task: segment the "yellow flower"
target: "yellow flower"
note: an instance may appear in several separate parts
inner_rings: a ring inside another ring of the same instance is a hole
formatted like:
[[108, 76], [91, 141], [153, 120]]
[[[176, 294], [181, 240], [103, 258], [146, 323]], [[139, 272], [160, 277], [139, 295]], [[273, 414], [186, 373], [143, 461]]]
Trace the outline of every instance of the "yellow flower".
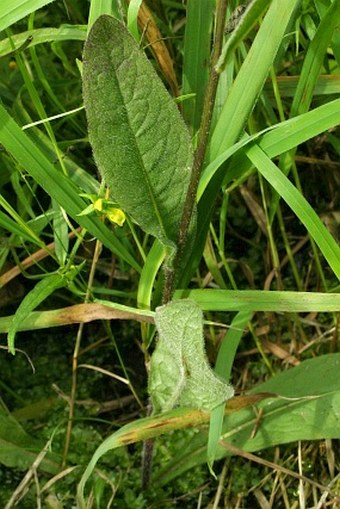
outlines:
[[100, 212], [103, 210], [103, 199], [101, 198], [96, 199], [93, 203], [93, 207], [95, 211], [96, 210]]
[[110, 221], [119, 225], [119, 226], [123, 226], [123, 225], [125, 221], [126, 217], [124, 213], [121, 209], [112, 207], [108, 207], [105, 211], [107, 217]]

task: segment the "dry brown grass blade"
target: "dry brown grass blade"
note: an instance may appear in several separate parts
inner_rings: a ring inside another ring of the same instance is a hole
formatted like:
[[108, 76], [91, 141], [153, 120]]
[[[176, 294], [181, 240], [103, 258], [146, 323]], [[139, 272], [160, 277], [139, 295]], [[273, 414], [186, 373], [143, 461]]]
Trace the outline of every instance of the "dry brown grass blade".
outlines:
[[[20, 266], [18, 265], [13, 267], [0, 276], [0, 288], [4, 286], [17, 276], [21, 274], [23, 270], [28, 268], [50, 255], [55, 251], [55, 242], [52, 242], [44, 248], [38, 250], [31, 255], [27, 257], [21, 262]], [[76, 234], [80, 232], [81, 228], [80, 227], [75, 230], [69, 233], [68, 236], [69, 239], [73, 238]]]
[[300, 361], [293, 355], [288, 351], [281, 345], [268, 340], [264, 340], [263, 342], [263, 346], [266, 353], [269, 352], [276, 356], [278, 358], [282, 360], [283, 360], [291, 365], [296, 366], [300, 364]]
[[100, 319], [108, 320], [117, 319], [122, 319], [127, 320], [132, 319], [137, 321], [153, 323], [154, 321], [152, 317], [146, 314], [140, 314], [111, 308], [101, 304], [93, 303], [87, 303], [71, 306], [57, 310], [58, 312], [57, 321], [60, 325], [64, 325], [72, 323], [85, 323]]
[[239, 188], [241, 194], [247, 206], [254, 218], [258, 226], [266, 237], [268, 236], [267, 224], [265, 214], [263, 209], [257, 200], [253, 192], [244, 185], [241, 185]]
[[166, 80], [171, 88], [172, 93], [176, 98], [179, 94], [179, 88], [173, 64], [173, 60], [171, 56], [160, 32], [155, 22], [153, 15], [143, 2], [139, 10], [138, 17], [138, 23], [142, 31], [146, 38], [153, 53]]
[[[84, 303], [70, 306], [63, 308], [47, 311], [35, 311], [31, 312], [27, 319], [20, 324], [17, 331], [31, 330], [35, 330], [78, 323], [82, 324], [97, 320], [111, 320], [115, 319], [126, 320], [135, 320], [141, 322], [145, 322], [154, 323], [153, 317], [140, 311], [141, 312], [126, 310], [116, 309], [97, 303]], [[0, 327], [0, 332], [7, 332], [11, 321], [11, 317], [7, 317], [5, 322]]]
[[25, 495], [31, 482], [35, 475], [36, 471], [46, 455], [51, 445], [50, 439], [46, 444], [44, 448], [38, 455], [28, 471], [13, 493], [10, 499], [6, 504], [5, 509], [10, 509], [18, 504], [18, 503]]

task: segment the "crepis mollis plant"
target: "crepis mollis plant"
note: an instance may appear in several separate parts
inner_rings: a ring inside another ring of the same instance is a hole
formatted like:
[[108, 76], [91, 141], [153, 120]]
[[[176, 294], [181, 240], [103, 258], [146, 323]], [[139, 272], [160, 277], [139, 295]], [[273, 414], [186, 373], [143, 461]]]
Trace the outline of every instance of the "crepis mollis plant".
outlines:
[[[140, 48], [121, 22], [112, 17], [105, 15], [98, 18], [90, 30], [85, 46], [83, 60], [83, 94], [88, 123], [89, 138], [97, 166], [109, 187], [113, 198], [120, 208], [127, 214], [146, 232], [158, 239], [165, 248], [165, 271], [175, 280], [174, 274], [185, 261], [184, 242], [190, 245], [195, 233], [195, 205], [192, 203], [190, 217], [182, 219], [189, 193], [193, 156], [190, 136], [177, 107]], [[207, 361], [204, 348], [202, 312], [192, 300], [168, 302], [156, 310], [156, 325], [160, 337], [150, 364], [149, 390], [155, 412], [166, 411], [178, 405], [210, 410], [233, 396], [233, 388], [215, 376]]]

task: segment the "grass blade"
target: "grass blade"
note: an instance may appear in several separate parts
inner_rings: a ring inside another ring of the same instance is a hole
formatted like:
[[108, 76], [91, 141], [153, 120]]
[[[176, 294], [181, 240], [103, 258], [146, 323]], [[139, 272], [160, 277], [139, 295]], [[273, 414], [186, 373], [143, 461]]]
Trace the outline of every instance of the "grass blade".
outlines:
[[306, 112], [309, 108], [313, 95], [316, 82], [321, 70], [324, 60], [325, 54], [332, 38], [335, 29], [340, 23], [340, 2], [333, 2], [328, 9], [326, 13], [322, 18], [315, 35], [310, 44], [304, 61], [299, 80], [292, 104], [290, 116], [294, 116]]
[[[320, 356], [303, 362], [298, 366], [278, 374], [266, 382], [258, 386], [252, 393], [270, 393], [282, 396], [274, 399], [266, 399], [258, 403], [258, 407], [263, 409], [262, 419], [258, 424], [256, 414], [248, 408], [228, 414], [224, 420], [222, 439], [245, 451], [254, 452], [268, 447], [299, 440], [314, 440], [340, 437], [340, 428], [338, 424], [338, 417], [340, 410], [340, 380], [338, 374], [340, 353]], [[186, 471], [206, 461], [206, 438], [204, 434], [198, 434], [190, 443], [187, 448], [175, 451], [174, 460], [168, 463], [154, 478], [154, 483], [163, 485], [169, 482]], [[218, 460], [231, 454], [226, 447], [219, 445], [217, 455]], [[258, 430], [254, 435], [255, 425], [259, 425]]]
[[58, 42], [72, 40], [84, 41], [86, 37], [86, 32], [87, 26], [80, 25], [76, 26], [62, 26], [58, 28], [43, 28], [26, 31], [18, 34], [14, 34], [9, 38], [4, 39], [0, 41], [0, 53], [1, 57], [5, 56], [13, 52], [13, 46], [18, 49], [24, 45], [26, 41], [30, 40], [29, 45], [30, 47], [48, 42]]
[[[244, 331], [244, 329], [251, 318], [253, 313], [248, 311], [240, 311], [231, 322], [230, 327], [223, 340], [220, 348], [218, 354], [215, 367], [215, 373], [227, 381], [229, 380], [237, 349]], [[225, 405], [220, 405], [212, 410], [210, 419], [207, 449], [207, 461], [210, 471], [212, 472], [213, 464], [216, 458], [219, 441], [221, 436], [225, 410]]]
[[[96, 320], [112, 320], [116, 319], [123, 320], [135, 320], [141, 322], [153, 323], [154, 312], [146, 310], [142, 310], [109, 301], [101, 301], [99, 300], [94, 303], [82, 304], [78, 304], [64, 308], [50, 310], [48, 311], [31, 311], [28, 316], [16, 324], [16, 331], [35, 330], [61, 326], [77, 323], [87, 323]], [[9, 331], [14, 315], [0, 317], [0, 333], [5, 333]]]
[[[117, 9], [113, 7], [113, 3], [112, 0], [91, 0], [89, 15], [88, 24], [88, 30], [89, 30], [97, 19], [100, 16], [105, 14], [110, 15], [117, 14], [116, 10]], [[114, 11], [112, 10], [115, 9]]]
[[[233, 144], [240, 134], [250, 112], [253, 108], [281, 43], [286, 27], [297, 4], [297, 0], [286, 0], [283, 4], [282, 0], [273, 0], [271, 5], [264, 19], [246, 58], [233, 84], [213, 133], [210, 145], [209, 159], [211, 161]], [[248, 86], [251, 81], [252, 87]], [[276, 22], [280, 18], [280, 23]]]
[[[97, 449], [93, 455], [83, 474], [77, 489], [77, 499], [80, 509], [86, 509], [84, 494], [85, 486], [93, 471], [99, 459], [105, 454], [112, 449], [162, 435], [167, 432], [188, 427], [198, 426], [203, 423], [207, 423], [211, 414], [197, 410], [178, 408], [159, 416], [144, 418], [126, 425], [116, 432], [107, 437], [101, 445]], [[246, 408], [267, 397], [267, 395], [250, 395], [252, 396], [240, 397], [231, 399], [228, 403], [229, 412], [233, 412], [242, 408]]]
[[0, 7], [0, 31], [1, 31], [28, 15], [46, 5], [52, 2], [54, 0], [2, 0]]
[[143, 0], [130, 0], [130, 3], [128, 8], [127, 17], [127, 27], [129, 31], [133, 36], [137, 42], [139, 41], [138, 22], [138, 14], [142, 1]]
[[[250, 49], [231, 87], [221, 113], [212, 134], [206, 162], [208, 164], [217, 158], [224, 151], [231, 147], [236, 141], [242, 132], [245, 123], [257, 100], [269, 71], [275, 59], [287, 26], [299, 0], [287, 0], [283, 3], [279, 0], [273, 0]], [[193, 274], [193, 267], [197, 266], [202, 253], [212, 213], [224, 176], [222, 171], [216, 173], [201, 197], [198, 207], [198, 213], [197, 217], [198, 231], [192, 257], [185, 270], [181, 281], [184, 285], [188, 284], [188, 278]], [[280, 18], [280, 23], [276, 22]]]
[[255, 145], [247, 149], [247, 155], [258, 170], [290, 207], [306, 228], [310, 235], [318, 246], [336, 276], [340, 279], [340, 247], [320, 219], [314, 210], [296, 188], [289, 180], [258, 146]]
[[224, 69], [228, 55], [230, 55], [245, 37], [257, 21], [267, 7], [271, 0], [256, 0], [248, 4], [248, 7], [237, 25], [233, 30], [222, 50], [222, 51], [217, 67], [218, 71], [220, 72]]
[[[205, 168], [202, 174], [198, 190], [198, 198], [201, 198], [210, 181], [221, 166], [226, 161], [235, 154], [228, 167], [228, 171], [225, 177], [225, 183], [238, 178], [249, 169], [253, 166], [242, 148], [253, 140], [256, 140], [257, 145], [266, 153], [269, 158], [273, 158], [326, 131], [331, 128], [340, 124], [340, 98], [314, 109], [308, 112], [288, 120], [270, 128], [267, 132], [257, 134], [252, 137], [246, 138], [237, 143], [225, 151], [220, 155]], [[238, 155], [234, 153], [240, 151]]]
[[175, 298], [189, 298], [195, 300], [204, 311], [262, 311], [285, 312], [299, 313], [300, 312], [340, 312], [340, 294], [336, 293], [277, 291], [247, 290], [226, 290], [204, 289], [195, 289], [193, 290], [178, 290], [175, 294]]
[[14, 341], [17, 330], [21, 324], [37, 306], [56, 290], [65, 286], [74, 278], [78, 271], [79, 270], [75, 269], [66, 274], [57, 273], [45, 277], [35, 285], [35, 286], [24, 298], [21, 302], [14, 315], [8, 332], [8, 349], [10, 353], [15, 354]]
[[71, 216], [81, 225], [105, 245], [138, 271], [140, 270], [139, 266], [135, 259], [104, 224], [96, 216], [77, 216], [86, 208], [87, 204], [79, 195], [78, 191], [74, 184], [66, 177], [62, 173], [58, 172], [54, 166], [20, 128], [10, 116], [0, 103], [0, 122], [2, 125], [0, 132], [0, 141], [6, 149], [50, 196], [56, 200], [66, 211]]
[[201, 0], [198, 2], [194, 0], [190, 0], [187, 4], [185, 37], [184, 44], [182, 90], [183, 95], [195, 93], [195, 97], [183, 102], [183, 116], [189, 126], [191, 126], [194, 133], [199, 129], [205, 92], [208, 81], [211, 46], [211, 35], [213, 23], [213, 0]]

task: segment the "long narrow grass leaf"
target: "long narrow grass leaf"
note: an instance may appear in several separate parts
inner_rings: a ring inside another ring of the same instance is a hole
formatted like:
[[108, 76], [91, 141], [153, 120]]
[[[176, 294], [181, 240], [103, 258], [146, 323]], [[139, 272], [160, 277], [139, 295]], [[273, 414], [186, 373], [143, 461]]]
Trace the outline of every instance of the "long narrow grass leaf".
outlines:
[[127, 27], [129, 31], [133, 36], [137, 42], [139, 41], [138, 22], [138, 12], [140, 8], [142, 1], [143, 0], [130, 0], [130, 3], [128, 8], [127, 17]]
[[205, 93], [208, 80], [211, 48], [211, 37], [213, 22], [213, 0], [201, 0], [198, 2], [194, 0], [190, 0], [187, 4], [185, 36], [184, 41], [182, 92], [183, 95], [194, 93], [194, 97], [183, 102], [183, 115], [185, 120], [195, 133], [199, 127], [201, 119]]
[[0, 131], [0, 141], [6, 149], [49, 195], [57, 201], [66, 211], [71, 216], [81, 225], [105, 245], [138, 271], [141, 269], [135, 259], [104, 224], [95, 216], [77, 216], [86, 208], [87, 204], [79, 195], [78, 190], [74, 184], [65, 176], [60, 172], [54, 166], [30, 139], [20, 128], [7, 112], [4, 107], [0, 104], [0, 123], [2, 127]]
[[321, 70], [326, 52], [332, 38], [335, 29], [340, 23], [340, 2], [335, 2], [331, 3], [326, 13], [322, 18], [314, 37], [309, 46], [303, 64], [296, 91], [291, 108], [291, 116], [306, 112], [309, 108], [313, 95], [316, 82]]
[[[233, 365], [237, 349], [239, 345], [244, 329], [251, 318], [253, 313], [248, 311], [239, 311], [230, 324], [230, 328], [227, 332], [221, 344], [218, 354], [214, 370], [217, 375], [228, 381], [231, 374], [232, 365]], [[211, 472], [213, 471], [213, 464], [216, 458], [218, 448], [218, 444], [221, 436], [224, 417], [224, 405], [221, 405], [212, 409], [210, 418], [207, 451], [207, 460], [208, 466]]]
[[97, 19], [99, 17], [102, 15], [112, 15], [117, 12], [113, 12], [113, 8], [114, 8], [112, 0], [91, 0], [90, 7], [88, 22], [88, 30], [89, 30]]
[[[76, 323], [87, 323], [96, 320], [111, 320], [115, 319], [124, 320], [135, 320], [141, 322], [153, 323], [154, 312], [147, 310], [142, 310], [112, 302], [99, 300], [94, 303], [77, 304], [63, 308], [44, 311], [33, 311], [28, 314], [26, 318], [22, 318], [16, 325], [16, 330], [18, 331], [43, 329], [48, 328], [68, 325]], [[13, 316], [0, 317], [0, 333], [5, 333], [9, 331], [13, 320]]]
[[[230, 27], [231, 34], [228, 38], [227, 41], [223, 47], [221, 55], [217, 65], [218, 72], [221, 72], [224, 68], [228, 57], [232, 52], [240, 43], [252, 28], [267, 7], [271, 0], [256, 0], [249, 3], [245, 11], [241, 16], [235, 27]], [[227, 25], [227, 32], [228, 30], [228, 23]]]
[[204, 311], [248, 311], [297, 312], [336, 312], [340, 311], [340, 294], [336, 293], [303, 292], [285, 291], [242, 290], [198, 289], [177, 290], [174, 298], [189, 298], [195, 300]]
[[23, 239], [29, 242], [33, 242], [35, 244], [40, 247], [44, 247], [45, 245], [41, 239], [31, 230], [27, 224], [23, 224], [16, 222], [1, 211], [0, 212], [0, 226], [9, 232], [14, 234]]
[[59, 273], [47, 276], [37, 283], [35, 286], [24, 298], [17, 309], [8, 332], [8, 348], [11, 354], [15, 354], [14, 340], [18, 327], [38, 305], [42, 302], [57, 289], [65, 286], [68, 282], [67, 278], [63, 275]]
[[6, 38], [0, 41], [0, 56], [2, 57], [13, 52], [13, 45], [16, 51], [17, 50], [24, 45], [26, 41], [29, 41], [29, 45], [30, 47], [48, 42], [58, 42], [70, 40], [75, 40], [84, 41], [86, 37], [86, 33], [87, 25], [75, 25], [73, 26], [62, 26], [58, 28], [42, 28], [33, 30], [29, 30], [21, 33], [12, 35], [10, 38]]
[[288, 179], [258, 146], [254, 146], [247, 148], [247, 155], [262, 175], [285, 201], [304, 225], [309, 233], [316, 243], [332, 269], [335, 275], [340, 279], [340, 247], [322, 222], [318, 215], [292, 183]]
[[[178, 408], [156, 417], [151, 417], [138, 420], [124, 426], [104, 440], [94, 453], [83, 474], [77, 489], [77, 501], [79, 505], [79, 509], [85, 509], [86, 507], [84, 496], [84, 492], [86, 484], [92, 473], [99, 459], [110, 450], [129, 444], [155, 437], [167, 432], [188, 427], [196, 427], [208, 421], [210, 416], [209, 412], [203, 412], [198, 410]], [[228, 403], [227, 413], [238, 411], [242, 408], [246, 408], [268, 397], [268, 394], [257, 394], [251, 396], [232, 398]]]
[[54, 0], [2, 0], [0, 6], [0, 31], [1, 31], [13, 24], [31, 13], [52, 2]]
[[[209, 157], [210, 161], [214, 159], [224, 150], [231, 146], [239, 136], [250, 112], [253, 108], [281, 43], [286, 27], [297, 4], [297, 0], [286, 0], [283, 4], [282, 0], [273, 0], [242, 66], [233, 84], [211, 138]], [[276, 22], [280, 18], [280, 23]]]
[[228, 167], [228, 172], [225, 176], [226, 182], [238, 177], [252, 166], [244, 151], [240, 149], [255, 140], [258, 146], [271, 158], [275, 157], [291, 149], [296, 147], [307, 140], [320, 134], [340, 124], [340, 99], [336, 99], [324, 105], [318, 107], [308, 112], [288, 120], [272, 127], [263, 133], [258, 133], [251, 137], [246, 137], [232, 146], [221, 154], [204, 169], [200, 181], [198, 191], [198, 199], [201, 198], [210, 181], [221, 166], [226, 161], [238, 151], [240, 151], [231, 161]]

